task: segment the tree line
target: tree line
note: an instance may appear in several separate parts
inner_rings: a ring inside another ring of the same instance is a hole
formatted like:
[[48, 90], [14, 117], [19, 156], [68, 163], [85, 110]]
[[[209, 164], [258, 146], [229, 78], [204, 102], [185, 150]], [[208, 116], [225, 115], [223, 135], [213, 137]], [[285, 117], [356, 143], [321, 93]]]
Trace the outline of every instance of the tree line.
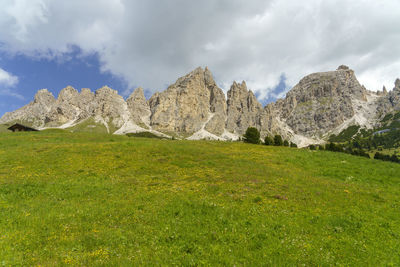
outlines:
[[246, 131], [246, 132], [243, 136], [243, 141], [247, 143], [258, 144], [270, 145], [279, 146], [293, 147], [297, 147], [298, 146], [294, 143], [287, 140], [284, 140], [281, 135], [276, 135], [272, 137], [267, 135], [262, 143], [260, 133], [257, 128], [251, 127], [249, 127]]
[[[340, 152], [362, 157], [371, 158], [370, 154], [365, 150], [358, 146], [350, 146], [347, 144], [338, 144], [331, 142], [325, 145], [312, 145], [308, 146], [308, 149], [313, 150], [324, 150], [334, 152]], [[400, 163], [400, 159], [398, 158], [396, 154], [389, 155], [383, 154], [379, 152], [376, 152], [373, 157], [373, 159], [381, 160], [385, 161], [389, 161], [393, 162]]]
[[[243, 136], [243, 141], [247, 143], [258, 144], [271, 145], [275, 146], [298, 147], [295, 143], [283, 139], [281, 135], [270, 136], [266, 136], [262, 143], [260, 133], [257, 128], [249, 127], [246, 132]], [[313, 144], [306, 147], [311, 150], [324, 150], [334, 152], [340, 152], [362, 157], [371, 158], [369, 153], [366, 152], [361, 146], [356, 143], [340, 144], [331, 142], [322, 146], [321, 144], [315, 145]], [[400, 163], [400, 160], [395, 153], [391, 156], [376, 152], [373, 158], [375, 159]]]

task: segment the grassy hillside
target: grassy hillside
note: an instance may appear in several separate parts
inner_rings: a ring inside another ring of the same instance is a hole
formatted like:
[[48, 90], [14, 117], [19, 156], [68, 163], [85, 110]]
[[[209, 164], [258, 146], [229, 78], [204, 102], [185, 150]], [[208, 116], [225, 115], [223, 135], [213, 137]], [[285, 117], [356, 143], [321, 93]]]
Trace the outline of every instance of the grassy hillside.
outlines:
[[7, 132], [8, 132], [7, 128], [11, 126], [4, 124], [0, 124], [0, 133]]
[[111, 266], [160, 265], [290, 265], [325, 266], [329, 265], [364, 266], [398, 266], [400, 262], [400, 164], [386, 162], [337, 153], [234, 143], [195, 141], [176, 141], [95, 134], [47, 131], [31, 133], [0, 133], [0, 265], [52, 266], [57, 265]]
[[73, 132], [81, 132], [96, 133], [98, 134], [103, 133], [107, 133], [107, 129], [106, 126], [100, 123], [96, 123], [94, 119], [93, 118], [89, 118], [74, 126], [67, 129], [66, 130]]

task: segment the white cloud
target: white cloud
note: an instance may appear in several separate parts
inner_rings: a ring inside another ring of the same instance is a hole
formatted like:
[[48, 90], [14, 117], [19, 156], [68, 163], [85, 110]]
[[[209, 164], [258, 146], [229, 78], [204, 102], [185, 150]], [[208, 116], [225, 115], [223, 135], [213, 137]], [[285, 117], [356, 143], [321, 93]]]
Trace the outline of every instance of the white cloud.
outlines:
[[0, 68], [0, 85], [8, 87], [12, 87], [15, 86], [18, 82], [18, 77], [15, 76]]
[[389, 90], [400, 73], [400, 33], [398, 29], [400, 13], [400, 2], [396, 0], [354, 0], [307, 0], [303, 1], [277, 0], [205, 0], [201, 1], [189, 0], [108, 0], [90, 1], [72, 0], [66, 1], [44, 0], [0, 0], [0, 41], [3, 45], [2, 49], [10, 53], [22, 53], [30, 56], [43, 57], [59, 56], [70, 51], [71, 44], [79, 46], [84, 53], [98, 53], [102, 64], [101, 69], [126, 78], [131, 87], [141, 85], [154, 91], [161, 90], [180, 76], [198, 66], [209, 66], [221, 86], [227, 91], [233, 80], [246, 80], [249, 87], [258, 93], [261, 98], [267, 97], [279, 82], [280, 76], [284, 73], [290, 86], [298, 82], [301, 77], [312, 72], [331, 70], [342, 64], [348, 65], [356, 71], [361, 83], [371, 90], [379, 90], [384, 83]]
[[13, 75], [1, 68], [0, 69], [0, 95], [7, 95], [19, 98], [19, 99], [23, 99], [23, 96], [13, 91], [12, 88], [16, 86], [18, 83], [18, 77], [17, 77]]

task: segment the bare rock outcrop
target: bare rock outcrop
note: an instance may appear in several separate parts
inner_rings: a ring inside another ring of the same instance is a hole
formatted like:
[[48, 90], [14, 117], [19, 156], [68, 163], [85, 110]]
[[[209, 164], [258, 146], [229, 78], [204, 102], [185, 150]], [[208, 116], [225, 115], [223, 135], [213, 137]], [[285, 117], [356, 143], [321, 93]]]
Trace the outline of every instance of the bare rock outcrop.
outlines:
[[280, 119], [286, 123], [296, 134], [300, 134], [309, 137], [320, 137], [326, 133], [334, 129], [355, 115], [355, 107], [358, 103], [367, 101], [367, 91], [358, 81], [355, 76], [354, 71], [343, 65], [335, 71], [311, 74], [305, 77], [292, 89], [287, 94], [285, 99], [276, 101], [274, 108], [280, 112]]
[[224, 96], [222, 90], [218, 88], [211, 74], [208, 69], [197, 68], [186, 76], [180, 78], [163, 92], [154, 94], [149, 101], [151, 112], [151, 126], [158, 131], [190, 134], [194, 133], [204, 128], [212, 133], [219, 134], [224, 131], [225, 111], [225, 105]]
[[255, 127], [260, 128], [260, 117], [263, 109], [261, 104], [260, 104], [255, 96], [252, 91], [248, 90], [245, 82], [243, 81], [241, 84], [234, 82], [230, 89], [227, 93], [227, 112], [226, 129], [231, 132], [241, 135], [244, 134], [248, 127]]
[[94, 105], [93, 115], [97, 122], [101, 122], [108, 126], [113, 126], [118, 129], [130, 118], [127, 104], [123, 98], [123, 97], [118, 94], [118, 91], [114, 90], [107, 86], [105, 86], [97, 90], [96, 89], [94, 100], [95, 104]]
[[400, 110], [400, 79], [396, 79], [394, 88], [385, 95], [381, 97], [378, 101], [378, 108], [377, 106], [378, 113], [381, 118], [385, 116], [387, 114], [391, 112], [398, 111]]
[[128, 97], [127, 102], [128, 108], [134, 122], [139, 125], [149, 126], [150, 124], [150, 118], [151, 112], [150, 107], [144, 95], [144, 93], [143, 88], [139, 87], [140, 88], [135, 89], [132, 94]]
[[0, 123], [22, 121], [34, 127], [68, 127], [92, 117], [96, 122], [104, 124], [110, 132], [123, 133], [148, 130], [157, 133], [162, 132], [192, 139], [212, 138], [220, 140], [233, 139], [244, 134], [248, 127], [255, 127], [260, 130], [262, 136], [280, 134], [286, 139], [305, 145], [324, 138], [334, 131], [340, 131], [351, 124], [370, 125], [386, 114], [400, 109], [400, 79], [396, 79], [394, 90], [387, 92], [386, 87], [379, 93], [368, 91], [358, 81], [353, 70], [342, 64], [334, 71], [311, 74], [305, 77], [287, 93], [286, 97], [269, 104], [263, 108], [252, 91], [248, 89], [245, 82], [240, 83], [234, 82], [227, 94], [227, 100], [208, 69], [199, 68], [180, 78], [163, 92], [155, 93], [147, 102], [142, 88], [137, 88], [126, 100], [114, 90], [106, 86], [99, 89], [94, 93], [87, 89], [82, 89], [80, 93], [71, 86], [64, 88], [59, 94], [57, 100], [47, 89], [39, 90], [32, 102], [16, 111], [7, 113], [0, 119]]
[[25, 106], [13, 112], [6, 113], [0, 120], [0, 123], [3, 123], [15, 121], [23, 121], [28, 124], [34, 127], [42, 127], [49, 119], [49, 113], [56, 101], [53, 95], [46, 89], [40, 89], [34, 97], [34, 100]]
[[78, 102], [80, 101], [80, 97], [78, 91], [72, 87], [69, 86], [61, 90], [55, 103], [50, 111], [48, 116], [49, 118], [47, 122], [47, 126], [58, 126], [66, 123], [72, 120], [76, 119], [81, 112], [80, 108], [78, 106]]

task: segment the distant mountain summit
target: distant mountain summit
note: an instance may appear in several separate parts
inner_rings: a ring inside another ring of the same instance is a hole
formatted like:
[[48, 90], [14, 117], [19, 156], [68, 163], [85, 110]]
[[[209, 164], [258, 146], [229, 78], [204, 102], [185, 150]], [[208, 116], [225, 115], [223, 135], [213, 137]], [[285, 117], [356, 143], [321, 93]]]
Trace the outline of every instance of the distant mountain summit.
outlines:
[[13, 112], [7, 113], [0, 119], [0, 123], [21, 122], [40, 129], [51, 128], [73, 129], [79, 125], [90, 128], [100, 124], [110, 133], [121, 134], [148, 131], [158, 135], [182, 138], [193, 139], [237, 140], [250, 127], [257, 127], [263, 136], [279, 134], [301, 146], [326, 141], [331, 134], [337, 134], [351, 125], [358, 125], [362, 128], [375, 128], [382, 117], [389, 113], [400, 110], [400, 79], [396, 80], [394, 90], [387, 92], [385, 87], [382, 92], [371, 92], [359, 83], [352, 69], [342, 65], [335, 71], [316, 73], [306, 76], [287, 93], [286, 97], [264, 107], [259, 103], [252, 91], [248, 89], [244, 81], [240, 83], [234, 82], [226, 96], [216, 84], [209, 69], [198, 68], [178, 80], [164, 91], [154, 95], [147, 101], [142, 88], [137, 88], [126, 101], [114, 90], [106, 86], [99, 89], [93, 93], [88, 89], [77, 90], [69, 86], [60, 91], [57, 99], [46, 89], [39, 90], [31, 103]]

